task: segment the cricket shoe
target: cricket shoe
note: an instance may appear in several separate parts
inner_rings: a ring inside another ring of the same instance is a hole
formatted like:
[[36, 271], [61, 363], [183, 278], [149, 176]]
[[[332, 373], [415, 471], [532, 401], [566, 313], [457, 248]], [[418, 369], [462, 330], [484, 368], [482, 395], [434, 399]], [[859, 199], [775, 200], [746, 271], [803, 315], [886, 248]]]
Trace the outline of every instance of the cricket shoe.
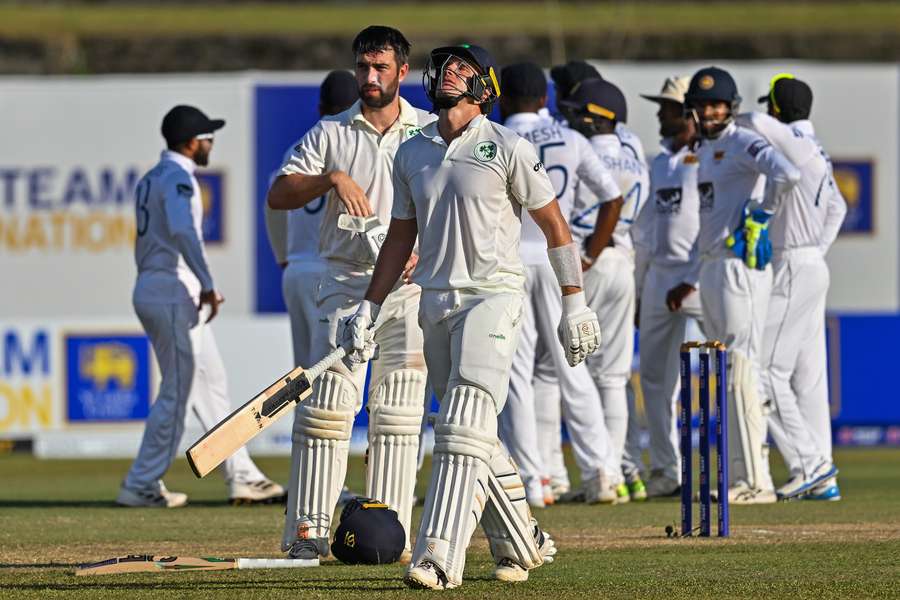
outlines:
[[633, 501], [645, 501], [648, 496], [647, 490], [639, 472], [634, 472], [626, 476], [626, 484], [630, 500]]
[[416, 565], [409, 568], [403, 579], [404, 583], [409, 587], [415, 589], [421, 589], [442, 590], [457, 587], [450, 583], [444, 573], [436, 564], [429, 560], [422, 560]]
[[316, 560], [328, 556], [329, 552], [328, 538], [308, 538], [295, 540], [292, 544], [287, 553], [289, 559]]
[[161, 479], [155, 487], [140, 489], [133, 489], [121, 487], [116, 500], [117, 505], [129, 507], [149, 507], [172, 508], [181, 507], [187, 505], [187, 495], [183, 493], [168, 491]]
[[546, 506], [550, 506], [554, 504], [556, 500], [556, 497], [553, 490], [550, 478], [541, 479], [544, 504]]
[[616, 504], [621, 504], [630, 502], [631, 498], [628, 485], [623, 481], [618, 484], [615, 489], [617, 497], [617, 500]]
[[[522, 582], [528, 580], [528, 570], [517, 562], [509, 557], [503, 557], [497, 563], [494, 573], [494, 577], [498, 580], [508, 582]], [[532, 518], [531, 523], [535, 540], [543, 560], [543, 564], [549, 564], [554, 561], [557, 550], [555, 543], [550, 535], [546, 532], [540, 529], [536, 520]]]
[[681, 489], [680, 483], [676, 480], [664, 475], [661, 470], [651, 472], [650, 477], [646, 484], [646, 490], [648, 498], [667, 497], [672, 497], [676, 496], [680, 493]]
[[779, 500], [789, 500], [797, 498], [805, 494], [826, 480], [832, 478], [837, 475], [838, 471], [835, 465], [829, 462], [823, 462], [815, 468], [808, 478], [801, 475], [797, 475], [793, 477], [785, 484], [777, 489], [777, 495]]
[[541, 477], [529, 477], [524, 479], [526, 501], [531, 508], [544, 508], [546, 504]]
[[811, 489], [806, 495], [802, 496], [802, 500], [825, 501], [839, 501], [842, 499], [839, 487], [836, 478], [832, 477], [824, 481], [817, 486]]
[[551, 489], [553, 494], [554, 502], [559, 501], [561, 497], [570, 492], [570, 481], [554, 477], [552, 477], [550, 481]]
[[230, 487], [229, 502], [234, 505], [251, 504], [275, 504], [285, 502], [286, 493], [284, 489], [281, 485], [266, 478], [261, 480], [250, 482], [231, 482]]
[[[770, 489], [752, 488], [745, 480], [739, 480], [735, 485], [730, 487], [728, 491], [728, 500], [730, 504], [744, 505], [759, 504], [771, 504], [776, 503], [778, 499], [774, 489]], [[717, 490], [711, 490], [710, 494], [712, 502], [718, 502], [718, 495]], [[695, 500], [699, 502], [699, 494], [695, 494]]]
[[603, 471], [597, 471], [594, 477], [584, 480], [582, 483], [581, 501], [590, 504], [616, 504], [620, 503], [620, 498], [617, 492], [617, 485], [608, 478]]

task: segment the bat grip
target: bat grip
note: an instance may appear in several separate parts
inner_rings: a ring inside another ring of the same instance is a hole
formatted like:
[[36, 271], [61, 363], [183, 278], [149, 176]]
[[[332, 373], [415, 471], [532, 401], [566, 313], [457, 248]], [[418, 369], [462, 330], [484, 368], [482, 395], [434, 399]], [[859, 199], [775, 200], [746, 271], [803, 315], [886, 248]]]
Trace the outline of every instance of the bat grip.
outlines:
[[342, 347], [339, 347], [327, 355], [313, 366], [306, 370], [307, 379], [311, 382], [324, 373], [324, 371], [343, 358], [346, 354], [346, 350]]

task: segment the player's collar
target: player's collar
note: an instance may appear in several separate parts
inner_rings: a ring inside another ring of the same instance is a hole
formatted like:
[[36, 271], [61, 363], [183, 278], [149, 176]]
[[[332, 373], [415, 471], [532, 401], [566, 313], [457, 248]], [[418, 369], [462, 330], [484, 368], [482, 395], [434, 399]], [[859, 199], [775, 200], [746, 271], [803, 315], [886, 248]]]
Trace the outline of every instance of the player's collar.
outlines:
[[811, 121], [807, 119], [800, 119], [802, 120], [797, 120], [790, 123], [790, 126], [798, 129], [802, 133], [814, 137], [815, 135], [814, 127]]
[[520, 126], [529, 126], [545, 119], [539, 113], [533, 112], [519, 112], [521, 113], [516, 113], [510, 116], [505, 120], [504, 125], [509, 128], [514, 129]]
[[196, 163], [191, 159], [177, 152], [166, 149], [161, 154], [161, 160], [168, 160], [176, 163], [189, 173], [193, 174], [197, 167]]
[[[418, 116], [415, 108], [402, 97], [399, 98], [400, 111], [397, 122], [401, 126], [418, 126]], [[362, 104], [362, 100], [358, 100], [347, 110], [347, 123], [351, 125], [356, 121], [370, 128], [374, 129], [371, 123], [369, 123], [363, 114], [361, 108]]]
[[[422, 128], [419, 134], [435, 143], [446, 146], [448, 145], [440, 134], [438, 127], [438, 120], [434, 120]], [[478, 115], [468, 123], [460, 136], [455, 140], [459, 140], [464, 137], [471, 131], [480, 129], [481, 126], [488, 121], [486, 115]]]

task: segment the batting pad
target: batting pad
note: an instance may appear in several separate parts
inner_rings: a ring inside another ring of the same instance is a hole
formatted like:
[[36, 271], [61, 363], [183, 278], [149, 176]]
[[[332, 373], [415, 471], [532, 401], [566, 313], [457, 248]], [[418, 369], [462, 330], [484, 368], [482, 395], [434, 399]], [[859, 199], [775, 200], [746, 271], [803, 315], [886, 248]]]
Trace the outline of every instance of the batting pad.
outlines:
[[[297, 470], [296, 507], [288, 506], [283, 544], [289, 545], [299, 537], [328, 538], [331, 521], [346, 475], [349, 446], [355, 409], [356, 391], [351, 381], [342, 375], [331, 371], [327, 371], [319, 378], [317, 391], [297, 409], [293, 429], [292, 470]], [[307, 531], [307, 522], [312, 522]]]
[[434, 562], [443, 572], [452, 586], [461, 586], [466, 551], [488, 497], [489, 462], [494, 448], [498, 444], [496, 410], [494, 401], [488, 393], [479, 388], [468, 386], [456, 386], [445, 394], [435, 425], [435, 443], [432, 472], [419, 533], [413, 555], [413, 565], [425, 559]]
[[762, 403], [757, 390], [757, 383], [753, 373], [751, 361], [739, 352], [731, 352], [729, 356], [731, 367], [729, 378], [728, 400], [730, 404], [728, 414], [729, 426], [728, 446], [731, 460], [730, 483], [743, 479], [753, 488], [757, 488], [764, 484], [766, 477], [763, 462], [763, 448], [765, 444], [766, 428], [762, 410]]
[[490, 470], [488, 481], [488, 503], [484, 510], [481, 521], [482, 527], [489, 541], [491, 552], [496, 562], [507, 557], [526, 569], [532, 569], [543, 565], [543, 558], [535, 540], [530, 509], [526, 500], [524, 484], [515, 465], [502, 445], [498, 443], [495, 448], [489, 464]]
[[391, 372], [383, 378], [370, 398], [368, 405], [369, 418], [367, 475], [366, 488], [367, 497], [380, 500], [396, 511], [406, 536], [406, 548], [410, 546], [410, 525], [418, 458], [420, 428], [424, 409], [422, 397], [426, 383], [426, 375], [418, 370], [404, 369]]

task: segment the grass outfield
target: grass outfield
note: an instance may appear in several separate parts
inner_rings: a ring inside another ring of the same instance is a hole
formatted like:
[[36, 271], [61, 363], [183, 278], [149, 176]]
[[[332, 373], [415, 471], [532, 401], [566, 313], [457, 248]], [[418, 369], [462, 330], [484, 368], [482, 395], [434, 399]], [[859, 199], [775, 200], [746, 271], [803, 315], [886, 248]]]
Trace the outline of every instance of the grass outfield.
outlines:
[[317, 34], [322, 35], [351, 35], [373, 22], [391, 23], [410, 36], [430, 34], [458, 36], [566, 33], [570, 34], [701, 33], [729, 34], [792, 33], [895, 33], [900, 31], [900, 3], [867, 1], [849, 3], [783, 2], [726, 2], [710, 4], [695, 2], [621, 2], [600, 3], [544, 2], [414, 3], [407, 0], [375, 7], [357, 3], [319, 5], [314, 3], [272, 4], [185, 5], [171, 4], [66, 6], [53, 4], [0, 3], [0, 36], [38, 38], [90, 35], [182, 35], [186, 34], [275, 35]]
[[[887, 598], [900, 596], [900, 449], [856, 449], [837, 452], [843, 501], [835, 503], [792, 502], [766, 506], [732, 508], [731, 539], [666, 539], [663, 528], [677, 519], [679, 505], [675, 499], [612, 507], [560, 505], [539, 512], [541, 523], [559, 541], [558, 561], [534, 571], [528, 583], [512, 586], [490, 580], [492, 569], [485, 540], [477, 533], [469, 554], [464, 587], [448, 594], [454, 597], [567, 599], [610, 598], [642, 599], [709, 598]], [[329, 560], [319, 569], [147, 574], [76, 578], [71, 573], [76, 564], [129, 553], [236, 556], [277, 556], [284, 510], [277, 506], [231, 507], [223, 504], [224, 485], [212, 475], [209, 481], [193, 479], [184, 460], [179, 460], [166, 480], [169, 488], [190, 493], [190, 506], [175, 510], [115, 508], [111, 503], [128, 461], [43, 461], [16, 455], [0, 457], [0, 598], [243, 598], [318, 598], [339, 599], [421, 597], [425, 593], [406, 590], [399, 580], [399, 566], [349, 567]], [[258, 461], [271, 476], [286, 480], [288, 461], [282, 458]], [[350, 463], [353, 489], [362, 489], [363, 464], [356, 458]]]

